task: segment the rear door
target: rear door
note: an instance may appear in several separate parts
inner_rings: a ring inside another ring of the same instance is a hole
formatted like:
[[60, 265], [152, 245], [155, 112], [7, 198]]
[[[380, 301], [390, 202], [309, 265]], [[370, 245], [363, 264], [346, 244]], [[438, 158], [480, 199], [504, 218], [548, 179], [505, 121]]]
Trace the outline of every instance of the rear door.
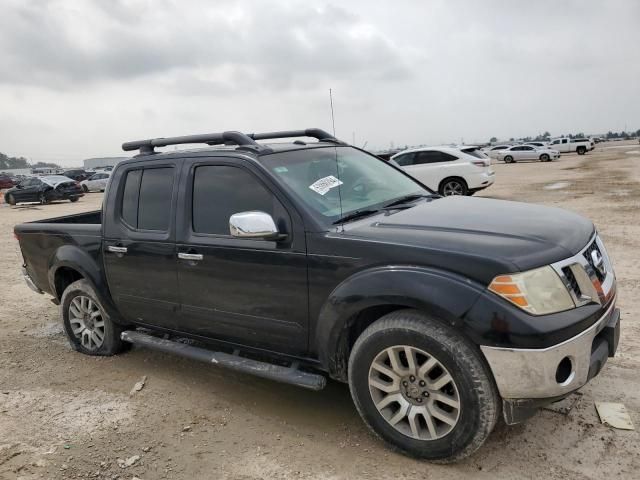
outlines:
[[[294, 354], [306, 353], [308, 325], [308, 301], [306, 245], [302, 221], [293, 207], [275, 186], [256, 169], [238, 159], [221, 159], [205, 159], [193, 160], [188, 171], [184, 196], [179, 203], [182, 207], [177, 242], [178, 256], [196, 255], [197, 260], [178, 259], [178, 279], [181, 296], [182, 329], [194, 334], [267, 349], [271, 348]], [[255, 210], [270, 213], [281, 233], [288, 233], [285, 241], [275, 241], [234, 238], [229, 233], [229, 217], [235, 213]]]
[[111, 194], [105, 212], [105, 226], [103, 246], [105, 268], [111, 294], [120, 311], [128, 321], [171, 329], [179, 328], [178, 316], [179, 300], [176, 272], [175, 217], [179, 167], [174, 161], [159, 162], [139, 162], [118, 170], [115, 178], [116, 192]]
[[537, 159], [537, 152], [535, 148], [535, 147], [528, 145], [522, 145], [524, 146], [520, 146], [521, 159], [526, 160], [530, 160]]

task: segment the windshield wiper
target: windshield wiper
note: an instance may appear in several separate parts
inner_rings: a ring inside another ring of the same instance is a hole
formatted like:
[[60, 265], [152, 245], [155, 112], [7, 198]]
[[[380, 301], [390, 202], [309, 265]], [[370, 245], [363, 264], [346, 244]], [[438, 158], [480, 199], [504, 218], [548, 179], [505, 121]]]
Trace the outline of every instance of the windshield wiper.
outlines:
[[378, 209], [366, 209], [362, 210], [357, 210], [349, 214], [348, 214], [333, 222], [334, 225], [342, 223], [377, 213], [381, 210]]
[[407, 195], [398, 199], [397, 199], [390, 203], [384, 206], [383, 208], [387, 208], [417, 200], [421, 198], [434, 198], [434, 195], [416, 194], [410, 194], [412, 195]]

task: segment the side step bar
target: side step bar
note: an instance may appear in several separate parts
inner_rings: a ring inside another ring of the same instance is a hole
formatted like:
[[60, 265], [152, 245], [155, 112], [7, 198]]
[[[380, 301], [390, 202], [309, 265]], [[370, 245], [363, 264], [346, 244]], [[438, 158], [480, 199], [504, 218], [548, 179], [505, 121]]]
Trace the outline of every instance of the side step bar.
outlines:
[[217, 365], [237, 371], [251, 374], [264, 378], [290, 384], [317, 391], [323, 389], [326, 385], [326, 378], [319, 374], [304, 372], [296, 368], [296, 364], [288, 367], [263, 362], [221, 352], [217, 352], [157, 337], [136, 331], [130, 330], [121, 333], [121, 340], [140, 346], [152, 348], [161, 351], [178, 355], [192, 359]]

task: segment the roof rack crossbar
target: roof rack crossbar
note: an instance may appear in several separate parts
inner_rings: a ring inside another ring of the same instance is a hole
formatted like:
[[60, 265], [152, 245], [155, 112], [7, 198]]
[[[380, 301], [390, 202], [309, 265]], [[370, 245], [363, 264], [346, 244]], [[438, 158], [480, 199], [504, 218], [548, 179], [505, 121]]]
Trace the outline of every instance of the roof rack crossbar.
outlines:
[[285, 131], [271, 132], [247, 134], [248, 137], [255, 140], [262, 140], [283, 138], [306, 137], [315, 138], [320, 141], [326, 141], [343, 144], [343, 143], [327, 132], [321, 129], [315, 128], [310, 128], [312, 129]]
[[243, 133], [235, 131], [226, 131], [228, 132], [193, 135], [152, 139], [127, 142], [123, 143], [122, 148], [125, 152], [139, 149], [141, 154], [154, 153], [154, 147], [162, 147], [172, 145], [205, 143], [210, 145], [225, 144], [235, 144], [241, 146], [253, 146], [259, 149], [259, 145], [252, 139]]
[[329, 133], [321, 129], [315, 128], [310, 129], [274, 132], [246, 134], [236, 131], [230, 131], [224, 132], [174, 137], [160, 138], [126, 142], [122, 144], [122, 149], [125, 151], [139, 150], [141, 155], [154, 153], [154, 148], [182, 144], [195, 144], [202, 143], [210, 145], [238, 145], [239, 147], [254, 150], [260, 152], [272, 151], [268, 146], [258, 144], [255, 140], [262, 140], [283, 138], [304, 137], [308, 137], [315, 138], [320, 141], [330, 142], [343, 145], [344, 143]]

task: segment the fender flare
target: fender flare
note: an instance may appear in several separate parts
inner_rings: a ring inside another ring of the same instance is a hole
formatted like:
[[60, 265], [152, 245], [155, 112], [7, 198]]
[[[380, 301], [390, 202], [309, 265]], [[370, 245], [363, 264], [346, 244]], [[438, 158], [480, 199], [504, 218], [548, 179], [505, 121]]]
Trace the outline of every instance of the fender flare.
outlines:
[[56, 292], [55, 278], [59, 269], [64, 267], [72, 269], [76, 271], [87, 281], [92, 285], [98, 299], [109, 315], [117, 323], [121, 317], [111, 298], [108, 285], [102, 269], [97, 260], [90, 255], [85, 250], [74, 245], [64, 245], [58, 248], [49, 261], [48, 270], [48, 280], [51, 291], [56, 299], [61, 299], [63, 292]]
[[370, 307], [385, 306], [397, 306], [401, 308], [412, 308], [431, 313], [458, 328], [462, 328], [464, 315], [473, 305], [485, 289], [484, 286], [465, 277], [446, 271], [424, 267], [398, 265], [371, 268], [352, 275], [339, 284], [331, 293], [321, 309], [315, 333], [315, 346], [322, 367], [328, 371], [333, 378], [344, 379], [346, 371], [345, 341], [349, 328], [358, 313]]

